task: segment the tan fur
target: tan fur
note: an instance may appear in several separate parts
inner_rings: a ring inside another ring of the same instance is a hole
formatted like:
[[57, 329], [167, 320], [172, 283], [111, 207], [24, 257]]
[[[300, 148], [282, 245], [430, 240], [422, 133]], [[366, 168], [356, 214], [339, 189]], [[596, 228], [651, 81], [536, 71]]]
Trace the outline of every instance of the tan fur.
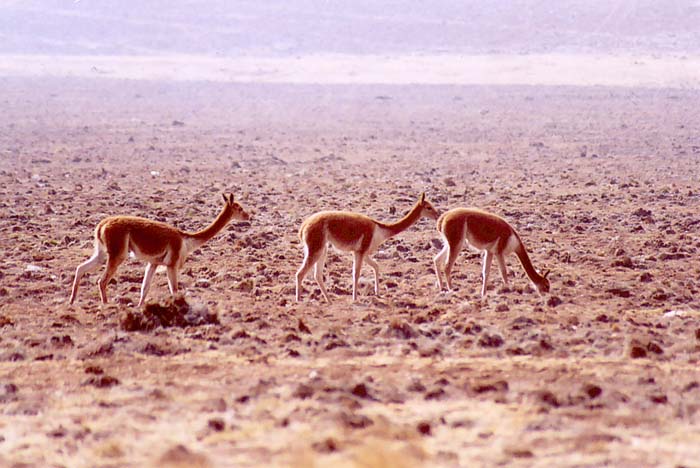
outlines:
[[327, 248], [329, 243], [339, 250], [354, 252], [353, 273], [353, 302], [357, 297], [357, 286], [363, 262], [367, 262], [374, 271], [375, 294], [378, 294], [378, 263], [370, 257], [384, 241], [407, 229], [423, 217], [438, 219], [438, 214], [434, 207], [427, 201], [423, 192], [418, 201], [407, 215], [396, 223], [383, 223], [361, 214], [344, 211], [323, 211], [316, 213], [305, 220], [300, 227], [299, 236], [304, 245], [304, 260], [296, 275], [296, 301], [300, 300], [301, 283], [311, 268], [314, 267], [314, 276], [326, 301], [330, 302], [323, 280], [323, 271]]
[[142, 285], [139, 306], [143, 304], [157, 266], [162, 265], [167, 268], [168, 283], [171, 294], [175, 294], [178, 288], [177, 275], [188, 255], [218, 233], [233, 219], [248, 220], [250, 216], [241, 205], [233, 201], [233, 194], [223, 196], [225, 204], [218, 216], [206, 229], [193, 233], [185, 232], [164, 223], [134, 216], [112, 216], [101, 220], [95, 228], [95, 246], [93, 255], [88, 260], [77, 267], [69, 303], [73, 303], [77, 295], [80, 280], [84, 274], [95, 269], [106, 259], [108, 266], [98, 282], [102, 302], [107, 303], [106, 286], [131, 251], [137, 258], [145, 261], [147, 265]]
[[441, 271], [445, 272], [447, 289], [452, 290], [451, 275], [452, 268], [461, 250], [465, 240], [474, 248], [484, 253], [481, 296], [485, 295], [492, 259], [496, 258], [504, 283], [508, 285], [508, 276], [505, 257], [512, 253], [517, 255], [525, 271], [538, 293], [543, 294], [549, 292], [550, 284], [547, 278], [548, 272], [541, 276], [532, 265], [524, 245], [515, 229], [504, 219], [494, 214], [474, 208], [457, 208], [446, 212], [437, 220], [436, 226], [443, 239], [443, 249], [434, 259], [438, 287], [441, 291], [445, 285], [442, 280]]

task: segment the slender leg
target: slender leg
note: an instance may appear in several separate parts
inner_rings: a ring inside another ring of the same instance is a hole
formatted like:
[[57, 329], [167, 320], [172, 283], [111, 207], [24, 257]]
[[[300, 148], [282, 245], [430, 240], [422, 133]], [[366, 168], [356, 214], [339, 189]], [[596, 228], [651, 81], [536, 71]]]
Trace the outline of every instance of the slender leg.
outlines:
[[505, 285], [508, 286], [509, 282], [508, 281], [508, 272], [504, 256], [501, 254], [496, 256], [500, 272], [501, 275]]
[[102, 276], [98, 281], [98, 286], [100, 291], [101, 299], [103, 304], [107, 303], [106, 288], [109, 282], [116, 272], [121, 263], [125, 260], [126, 256], [120, 255], [122, 256], [113, 256], [108, 258], [107, 265], [106, 269]]
[[156, 265], [152, 263], [148, 263], [146, 267], [141, 289], [140, 299], [138, 305], [139, 308], [145, 301], [146, 296], [151, 285], [154, 274], [156, 270]]
[[324, 298], [329, 304], [330, 302], [324, 282], [324, 276], [323, 271], [324, 269], [327, 251], [327, 247], [324, 248], [317, 261], [314, 266], [314, 276]]
[[301, 284], [311, 268], [316, 264], [320, 252], [312, 252], [308, 244], [304, 244], [304, 259], [300, 268], [296, 274], [296, 301], [299, 302], [300, 300], [301, 288]]
[[444, 284], [442, 280], [441, 270], [445, 267], [446, 258], [448, 258], [450, 254], [450, 249], [449, 242], [445, 239], [443, 239], [443, 249], [435, 256], [433, 261], [436, 275], [437, 277], [437, 285], [440, 292], [444, 288]]
[[451, 274], [453, 266], [456, 260], [460, 253], [465, 239], [461, 236], [459, 240], [454, 245], [450, 245], [449, 252], [449, 256], [445, 266], [445, 274], [447, 286], [447, 290], [452, 290]]
[[105, 256], [97, 245], [93, 254], [88, 260], [81, 264], [76, 269], [76, 271], [69, 303], [73, 304], [74, 300], [76, 299], [80, 281], [83, 275], [96, 269], [104, 260]]
[[374, 275], [375, 295], [379, 297], [378, 279], [378, 275], [379, 271], [378, 270], [379, 266], [377, 262], [372, 258], [368, 256], [365, 259], [367, 263], [373, 270]]
[[483, 278], [481, 295], [482, 297], [486, 295], [487, 284], [489, 277], [491, 264], [493, 259], [493, 255], [490, 251], [485, 251], [484, 254], [482, 277]]
[[354, 252], [354, 257], [352, 274], [353, 278], [353, 286], [352, 290], [353, 298], [353, 303], [357, 298], [357, 286], [359, 281], [363, 259], [363, 254], [358, 252]]
[[173, 297], [176, 294], [178, 290], [177, 267], [173, 266], [169, 266], [167, 269], [167, 276], [169, 289]]

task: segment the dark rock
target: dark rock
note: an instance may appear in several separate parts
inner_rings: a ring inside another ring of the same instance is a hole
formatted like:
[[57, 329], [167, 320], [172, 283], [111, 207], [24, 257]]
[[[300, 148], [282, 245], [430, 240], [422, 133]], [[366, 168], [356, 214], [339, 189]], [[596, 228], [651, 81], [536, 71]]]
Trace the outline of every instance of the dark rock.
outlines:
[[314, 393], [314, 389], [309, 385], [305, 384], [300, 384], [294, 392], [293, 395], [294, 397], [302, 399], [306, 399], [312, 397]]
[[322, 453], [330, 453], [338, 451], [338, 445], [335, 439], [329, 437], [322, 441], [313, 443], [312, 446], [317, 452]]
[[220, 418], [213, 418], [208, 421], [207, 426], [211, 430], [216, 432], [220, 432], [224, 430], [225, 428], [225, 422]]
[[586, 384], [583, 389], [585, 394], [591, 399], [594, 399], [598, 397], [602, 394], [602, 388], [596, 385], [592, 384]]
[[415, 379], [411, 382], [407, 388], [408, 391], [415, 392], [424, 392], [426, 389], [425, 385], [419, 380]]
[[98, 376], [91, 377], [84, 382], [83, 385], [90, 385], [94, 386], [98, 388], [109, 388], [119, 384], [120, 383], [118, 379], [114, 377], [106, 375], [100, 375]]
[[144, 307], [142, 314], [131, 311], [127, 312], [121, 319], [121, 328], [126, 331], [150, 331], [158, 327], [182, 327], [199, 326], [209, 324], [219, 324], [218, 315], [214, 312], [210, 312], [206, 306], [201, 304], [190, 305], [183, 296], [168, 297], [163, 304], [151, 302]]
[[639, 278], [639, 281], [643, 283], [647, 283], [653, 281], [653, 276], [651, 273], [647, 272], [643, 273], [642, 273]]
[[664, 394], [654, 394], [650, 396], [650, 401], [651, 401], [656, 404], [664, 404], [668, 403], [668, 399], [666, 395]]
[[509, 387], [508, 382], [504, 380], [501, 380], [490, 383], [484, 383], [475, 385], [471, 388], [478, 394], [490, 392], [503, 392], [508, 391]]
[[563, 301], [560, 297], [556, 296], [549, 296], [549, 297], [546, 302], [547, 306], [554, 308], [563, 303]]
[[367, 386], [363, 383], [355, 385], [350, 392], [357, 397], [366, 399], [370, 398], [369, 392]]
[[524, 316], [520, 316], [511, 321], [510, 326], [512, 330], [518, 330], [530, 328], [536, 325], [536, 321], [529, 317]]
[[355, 413], [344, 412], [340, 414], [340, 420], [343, 425], [348, 428], [355, 429], [361, 429], [369, 426], [373, 424], [373, 420], [367, 416]]
[[425, 400], [439, 400], [446, 397], [448, 395], [447, 394], [443, 388], [437, 388], [426, 392], [424, 396]]
[[496, 348], [501, 347], [504, 343], [504, 339], [500, 335], [494, 334], [484, 333], [479, 337], [478, 343], [481, 347], [492, 348]]
[[642, 358], [646, 358], [647, 356], [647, 351], [644, 347], [637, 345], [631, 345], [629, 354], [631, 358], [637, 359]]
[[297, 327], [299, 332], [307, 334], [311, 334], [311, 332], [310, 330], [304, 322], [300, 319], [298, 321], [298, 327]]
[[648, 351], [658, 355], [663, 354], [663, 350], [660, 345], [652, 341], [650, 341], [647, 345], [647, 349]]
[[632, 297], [632, 295], [631, 291], [625, 288], [610, 288], [606, 290], [606, 291], [614, 296], [620, 297], [623, 298], [627, 298]]
[[428, 436], [433, 434], [432, 433], [431, 424], [426, 421], [422, 421], [417, 424], [417, 430], [420, 434]]
[[410, 324], [405, 321], [401, 320], [393, 320], [387, 327], [384, 333], [384, 336], [390, 338], [409, 339], [414, 338], [418, 336], [417, 332], [412, 328]]
[[549, 406], [557, 408], [562, 405], [561, 404], [555, 395], [551, 391], [547, 390], [543, 390], [538, 392], [537, 393], [537, 399], [541, 402]]

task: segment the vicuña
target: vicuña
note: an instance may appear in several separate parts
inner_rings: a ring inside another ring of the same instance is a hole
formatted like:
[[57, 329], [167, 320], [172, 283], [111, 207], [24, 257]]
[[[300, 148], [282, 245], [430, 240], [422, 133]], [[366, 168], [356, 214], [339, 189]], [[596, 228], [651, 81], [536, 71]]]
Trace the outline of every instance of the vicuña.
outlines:
[[508, 273], [505, 260], [506, 256], [512, 253], [516, 254], [530, 280], [540, 295], [549, 292], [550, 283], [547, 278], [549, 271], [541, 275], [536, 271], [532, 264], [521, 238], [512, 226], [502, 218], [494, 214], [474, 208], [455, 208], [442, 214], [437, 222], [437, 229], [440, 233], [443, 241], [443, 248], [434, 259], [434, 264], [437, 277], [438, 287], [441, 291], [445, 287], [440, 272], [444, 271], [448, 290], [452, 290], [451, 274], [453, 266], [463, 246], [465, 240], [474, 248], [484, 253], [483, 263], [481, 295], [485, 297], [491, 264], [495, 255], [504, 284], [508, 285]]
[[304, 246], [304, 260], [296, 275], [296, 301], [300, 301], [301, 283], [311, 268], [314, 267], [314, 276], [326, 301], [330, 302], [324, 283], [323, 270], [329, 242], [338, 250], [352, 252], [354, 256], [352, 275], [353, 282], [352, 291], [353, 301], [357, 300], [357, 286], [363, 262], [365, 262], [373, 269], [375, 294], [379, 295], [378, 280], [378, 264], [371, 256], [383, 242], [407, 229], [424, 216], [436, 220], [439, 215], [431, 203], [425, 200], [425, 194], [421, 193], [419, 199], [410, 211], [401, 219], [394, 223], [383, 223], [361, 214], [345, 211], [321, 211], [310, 216], [302, 224], [299, 231], [299, 237]]
[[167, 269], [167, 279], [171, 294], [175, 295], [178, 289], [178, 280], [177, 275], [188, 255], [219, 233], [231, 220], [249, 220], [250, 216], [239, 203], [234, 202], [233, 194], [223, 194], [224, 207], [214, 221], [203, 230], [192, 233], [183, 231], [164, 223], [134, 216], [116, 216], [108, 217], [99, 222], [94, 232], [94, 251], [91, 257], [77, 267], [70, 297], [71, 305], [76, 298], [80, 281], [84, 274], [94, 270], [106, 260], [107, 264], [106, 270], [97, 282], [103, 304], [107, 302], [106, 287], [120, 265], [127, 257], [130, 251], [136, 257], [147, 263], [138, 306], [141, 306], [144, 302], [157, 267], [163, 264]]

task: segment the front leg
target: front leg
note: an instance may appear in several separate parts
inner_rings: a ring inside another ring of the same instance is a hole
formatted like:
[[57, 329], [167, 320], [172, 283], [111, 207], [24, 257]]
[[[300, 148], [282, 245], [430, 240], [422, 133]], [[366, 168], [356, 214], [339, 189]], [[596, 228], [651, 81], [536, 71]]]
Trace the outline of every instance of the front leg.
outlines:
[[356, 252], [354, 254], [353, 268], [352, 273], [353, 284], [352, 288], [353, 302], [355, 302], [357, 298], [357, 286], [359, 281], [361, 269], [363, 261], [363, 254]]
[[486, 294], [487, 283], [489, 278], [491, 264], [493, 259], [493, 254], [488, 250], [484, 252], [483, 268], [482, 273], [482, 280], [483, 278], [482, 285], [481, 295], [483, 298]]
[[167, 269], [167, 276], [169, 289], [173, 297], [177, 293], [178, 289], [177, 268], [173, 266], [169, 266]]
[[137, 307], [141, 307], [145, 301], [146, 296], [150, 287], [152, 280], [158, 266], [152, 263], [148, 263], [146, 267], [141, 289], [140, 299]]

